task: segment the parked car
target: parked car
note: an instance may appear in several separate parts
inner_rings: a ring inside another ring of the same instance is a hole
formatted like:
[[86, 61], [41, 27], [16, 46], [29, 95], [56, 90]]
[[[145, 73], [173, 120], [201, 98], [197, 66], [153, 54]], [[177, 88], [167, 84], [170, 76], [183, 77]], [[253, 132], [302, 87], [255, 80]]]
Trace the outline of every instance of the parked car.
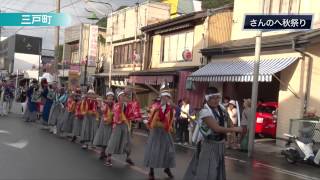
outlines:
[[265, 102], [263, 103], [258, 104], [257, 108], [256, 117], [256, 134], [261, 137], [265, 137], [266, 136], [274, 138], [276, 137], [277, 119], [278, 102]]

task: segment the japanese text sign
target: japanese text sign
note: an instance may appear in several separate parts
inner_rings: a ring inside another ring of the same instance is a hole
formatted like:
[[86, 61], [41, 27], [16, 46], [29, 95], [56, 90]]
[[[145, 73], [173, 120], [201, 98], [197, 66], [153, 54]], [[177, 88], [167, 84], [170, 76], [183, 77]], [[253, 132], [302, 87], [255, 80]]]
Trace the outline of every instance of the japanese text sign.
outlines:
[[71, 21], [71, 17], [69, 15], [62, 13], [0, 13], [0, 26], [66, 26], [70, 25]]
[[244, 29], [271, 29], [275, 30], [288, 29], [310, 29], [312, 24], [312, 15], [245, 15]]

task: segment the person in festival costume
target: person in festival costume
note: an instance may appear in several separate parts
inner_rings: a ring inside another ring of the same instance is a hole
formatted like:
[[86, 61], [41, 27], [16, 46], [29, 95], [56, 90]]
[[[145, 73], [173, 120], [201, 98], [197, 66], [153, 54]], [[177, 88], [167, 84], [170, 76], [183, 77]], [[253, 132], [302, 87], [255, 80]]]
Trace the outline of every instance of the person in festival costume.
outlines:
[[63, 125], [65, 121], [65, 119], [67, 119], [69, 114], [68, 112], [67, 105], [67, 101], [71, 95], [72, 94], [67, 91], [69, 90], [65, 90], [63, 93], [63, 94], [59, 99], [62, 108], [61, 109], [59, 117], [57, 117], [57, 123], [56, 125], [57, 135], [59, 135], [61, 138], [63, 134]]
[[65, 112], [66, 110], [65, 105], [68, 98], [68, 94], [64, 87], [61, 87], [59, 91], [60, 91], [59, 97], [58, 98], [59, 110], [55, 117], [52, 118], [56, 119], [52, 122], [56, 123], [54, 125], [54, 132], [52, 133], [60, 135], [62, 131], [63, 119], [61, 117]]
[[118, 102], [114, 104], [113, 109], [113, 130], [106, 150], [107, 158], [106, 162], [105, 163], [106, 166], [112, 166], [111, 157], [112, 154], [126, 154], [126, 162], [130, 165], [134, 165], [134, 164], [130, 157], [131, 149], [131, 139], [130, 135], [131, 121], [135, 119], [132, 106], [129, 101], [128, 92], [127, 92], [123, 90], [118, 90], [117, 92], [117, 96]]
[[82, 96], [81, 95], [81, 90], [78, 88], [77, 87], [75, 98], [76, 103], [75, 112], [75, 116], [73, 120], [72, 135], [73, 136], [71, 140], [73, 143], [81, 134], [82, 127], [83, 117], [85, 113], [83, 110], [85, 108], [83, 108], [85, 103], [83, 102], [85, 102]]
[[33, 80], [31, 86], [28, 90], [27, 92], [28, 102], [27, 107], [28, 111], [26, 115], [26, 122], [35, 122], [37, 118], [37, 104], [41, 99], [41, 95], [39, 89], [38, 81], [37, 80]]
[[173, 141], [172, 137], [170, 133], [171, 133], [173, 129], [173, 125], [175, 109], [171, 100], [171, 95], [169, 91], [170, 90], [162, 89], [160, 93], [160, 102], [153, 104], [149, 118], [148, 125], [150, 132], [147, 142], [144, 155], [144, 166], [148, 167], [150, 168], [149, 175], [149, 179], [151, 180], [155, 179], [154, 174], [154, 168], [164, 168], [164, 172], [170, 177], [168, 178], [174, 178], [169, 168], [174, 168], [176, 164], [175, 161], [175, 150]]
[[202, 136], [198, 136], [195, 141], [198, 143], [196, 151], [188, 167], [183, 179], [186, 180], [226, 180], [225, 161], [225, 148], [226, 134], [230, 132], [237, 132], [241, 133], [243, 131], [241, 127], [232, 127], [231, 120], [227, 112], [224, 108], [220, 103], [221, 95], [215, 87], [209, 87], [206, 91], [205, 100], [206, 102], [201, 110], [199, 114], [199, 134]]
[[56, 81], [53, 85], [53, 95], [52, 93], [53, 99], [53, 103], [51, 107], [50, 113], [48, 121], [48, 125], [50, 126], [50, 132], [53, 132], [54, 128], [53, 128], [56, 124], [57, 117], [60, 115], [61, 107], [62, 109], [61, 105], [59, 101], [60, 94], [59, 89], [57, 86]]
[[67, 102], [66, 103], [66, 110], [63, 117], [63, 122], [62, 129], [63, 133], [68, 134], [70, 135], [72, 132], [73, 124], [75, 116], [76, 102], [76, 93], [77, 92], [73, 91], [72, 92], [68, 98]]
[[112, 91], [108, 91], [106, 94], [106, 98], [101, 104], [101, 119], [99, 127], [97, 131], [94, 139], [93, 144], [95, 146], [101, 147], [101, 150], [100, 159], [104, 159], [105, 157], [105, 151], [107, 146], [112, 132], [112, 128], [113, 112], [112, 113], [114, 102], [114, 94]]
[[54, 98], [54, 90], [52, 84], [46, 85], [45, 83], [43, 86], [42, 97], [43, 97], [45, 101], [45, 105], [44, 106], [42, 115], [43, 123], [44, 125], [48, 125], [48, 122], [50, 113]]
[[99, 120], [99, 115], [98, 108], [99, 104], [98, 103], [97, 96], [94, 91], [93, 89], [90, 89], [87, 94], [85, 98], [84, 106], [82, 110], [84, 113], [85, 111], [82, 127], [80, 140], [83, 144], [82, 148], [85, 149], [87, 149], [89, 144], [92, 144], [97, 128], [98, 130]]

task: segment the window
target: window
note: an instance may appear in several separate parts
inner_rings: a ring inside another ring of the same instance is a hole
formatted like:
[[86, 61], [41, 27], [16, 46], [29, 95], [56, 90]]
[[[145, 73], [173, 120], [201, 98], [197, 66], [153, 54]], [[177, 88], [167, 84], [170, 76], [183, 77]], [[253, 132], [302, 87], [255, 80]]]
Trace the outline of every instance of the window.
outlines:
[[264, 0], [263, 9], [264, 13], [267, 14], [280, 14], [278, 13], [285, 14], [298, 14], [300, 10], [300, 1], [302, 0]]
[[79, 61], [78, 51], [72, 51], [71, 54], [71, 62], [72, 64], [76, 64], [80, 62]]
[[138, 43], [133, 43], [122, 45], [121, 45], [114, 47], [114, 59], [113, 64], [116, 65], [129, 64], [133, 64], [133, 60], [132, 59], [134, 51], [135, 50], [137, 54], [139, 54], [141, 58], [142, 56], [143, 48], [143, 44], [140, 43], [142, 42], [136, 42]]
[[163, 49], [162, 52], [162, 62], [176, 62], [183, 61], [183, 56], [182, 58], [183, 51], [185, 51], [187, 49], [191, 51], [192, 51], [193, 47], [193, 35], [194, 35], [193, 31], [186, 31], [181, 33], [166, 35], [164, 36], [162, 44]]

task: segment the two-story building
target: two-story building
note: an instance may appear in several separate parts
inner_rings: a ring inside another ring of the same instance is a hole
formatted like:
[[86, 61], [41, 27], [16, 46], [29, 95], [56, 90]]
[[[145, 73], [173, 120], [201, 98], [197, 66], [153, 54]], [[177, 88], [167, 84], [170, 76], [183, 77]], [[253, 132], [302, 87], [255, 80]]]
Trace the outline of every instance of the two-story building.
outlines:
[[75, 87], [77, 86], [92, 85], [93, 83], [93, 75], [98, 72], [100, 67], [106, 59], [105, 41], [106, 35], [106, 29], [96, 25], [86, 24], [81, 24], [65, 28], [64, 36], [63, 57], [62, 61], [61, 68], [59, 68], [59, 75], [60, 79], [68, 80], [69, 84]]
[[253, 0], [249, 0], [245, 3], [239, 0], [235, 0], [234, 5], [234, 9], [231, 41], [226, 42], [218, 45], [202, 49], [201, 53], [208, 59], [209, 63], [205, 66], [189, 76], [189, 80], [196, 82], [205, 82], [218, 84], [222, 87], [224, 96], [228, 96], [241, 102], [243, 98], [250, 98], [253, 75], [253, 71], [256, 31], [247, 31], [243, 30], [243, 22], [245, 14], [275, 14], [281, 13], [286, 14], [313, 14], [313, 26], [314, 30], [294, 32], [290, 31], [283, 31], [263, 32], [261, 51], [261, 58], [259, 80], [259, 89], [258, 98], [264, 101], [271, 101], [279, 103], [277, 123], [277, 138], [283, 138], [283, 133], [288, 133], [290, 125], [290, 118], [301, 118], [307, 107], [313, 106], [320, 110], [320, 99], [318, 95], [320, 88], [319, 81], [320, 77], [319, 60], [319, 29], [320, 11], [316, 7], [320, 6], [320, 1], [312, 0], [263, 0], [259, 1]]
[[144, 56], [143, 52], [145, 48], [144, 34], [140, 30], [141, 27], [156, 23], [170, 18], [170, 6], [167, 4], [159, 2], [146, 1], [146, 2], [129, 7], [113, 12], [108, 15], [107, 26], [107, 40], [106, 38], [107, 45], [106, 49], [107, 59], [107, 63], [104, 64], [104, 71], [95, 75], [96, 79], [99, 80], [100, 84], [105, 84], [111, 88], [124, 87], [126, 86], [129, 75], [130, 72], [139, 71], [143, 68], [142, 64]]
[[144, 70], [130, 73], [129, 83], [140, 85], [150, 90], [139, 95], [144, 98], [139, 98], [143, 107], [150, 104], [152, 100], [158, 96], [158, 92], [161, 85], [165, 84], [172, 89], [175, 102], [185, 97], [189, 98], [192, 106], [197, 109], [201, 106], [203, 99], [202, 99], [205, 83], [198, 83], [191, 87], [186, 77], [199, 68], [205, 61], [200, 50], [208, 46], [208, 44], [212, 45], [224, 42], [230, 40], [232, 19], [232, 6], [226, 6], [221, 8], [208, 11], [195, 12], [180, 16], [148, 26], [142, 28], [146, 35], [146, 43], [144, 65], [143, 63]]

